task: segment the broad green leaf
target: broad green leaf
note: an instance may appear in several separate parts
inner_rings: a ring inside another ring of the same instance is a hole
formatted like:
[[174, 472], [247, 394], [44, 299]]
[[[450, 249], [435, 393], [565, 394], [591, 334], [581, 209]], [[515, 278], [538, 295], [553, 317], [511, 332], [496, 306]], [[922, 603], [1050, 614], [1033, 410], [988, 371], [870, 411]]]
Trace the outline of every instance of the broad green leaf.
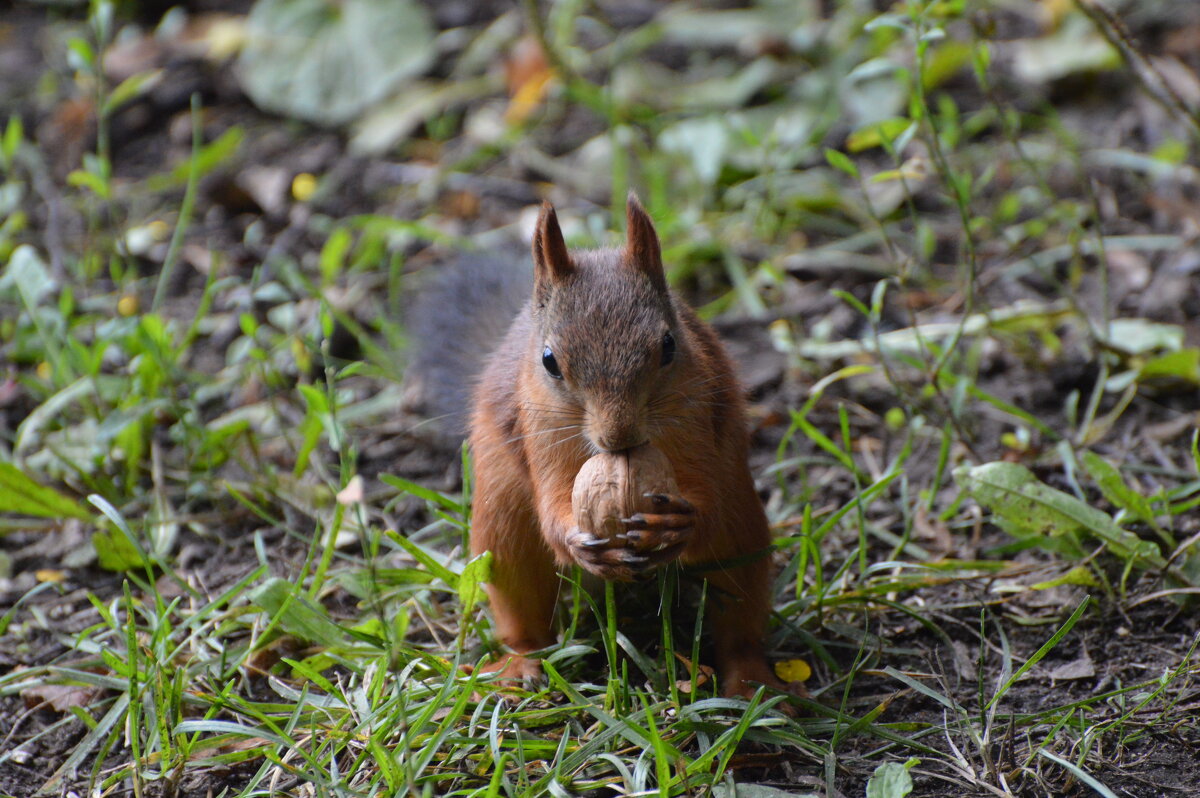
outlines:
[[244, 89], [254, 102], [264, 109], [322, 124], [339, 124], [350, 120], [368, 106], [384, 98], [406, 80], [423, 73], [435, 57], [433, 27], [424, 6], [410, 0], [261, 0], [254, 4], [247, 23], [248, 39], [241, 55], [238, 73]]
[[731, 149], [736, 146], [728, 119], [723, 115], [711, 115], [681, 121], [663, 129], [658, 138], [659, 148], [665, 152], [681, 155], [689, 159], [691, 167], [701, 183], [706, 186], [715, 185]]
[[1137, 373], [1138, 383], [1178, 381], [1200, 386], [1200, 348], [1186, 348], [1153, 358], [1144, 363]]
[[1103, 340], [1108, 346], [1131, 355], [1178, 351], [1182, 348], [1185, 340], [1185, 331], [1181, 326], [1156, 322], [1138, 318], [1113, 319], [1108, 326], [1107, 335]]
[[88, 501], [100, 510], [112, 525], [101, 529], [93, 535], [92, 541], [101, 566], [109, 570], [118, 571], [127, 571], [150, 564], [150, 556], [141, 546], [128, 522], [119, 510], [98, 494], [89, 494]]
[[1117, 468], [1094, 452], [1086, 450], [1080, 459], [1088, 473], [1096, 483], [1105, 498], [1113, 504], [1126, 510], [1140, 520], [1156, 529], [1160, 529], [1149, 501], [1139, 493], [1128, 486]]
[[0, 463], [0, 512], [8, 512], [31, 516], [51, 518], [60, 518], [70, 517], [85, 520], [92, 519], [91, 514], [81, 505], [53, 489], [39, 484], [26, 475], [11, 463]]
[[124, 572], [143, 567], [146, 563], [138, 549], [130, 539], [120, 531], [109, 527], [93, 532], [91, 540], [97, 555], [98, 563], [104, 569], [116, 572]]
[[922, 83], [927, 91], [940, 86], [962, 69], [970, 61], [972, 45], [965, 41], [947, 41], [932, 50], [924, 65], [922, 72]]
[[1141, 539], [1118, 526], [1111, 517], [1070, 495], [1042, 483], [1025, 467], [1012, 463], [994, 462], [975, 467], [963, 466], [954, 472], [955, 479], [979, 503], [993, 512], [995, 522], [1015, 536], [1025, 538], [1041, 537], [1044, 546], [1060, 551], [1071, 548], [1060, 544], [1065, 541], [1076, 542], [1074, 554], [1083, 554], [1076, 541], [1081, 533], [1101, 540], [1111, 553], [1140, 567], [1163, 568], [1166, 563], [1155, 544]]
[[56, 285], [45, 262], [34, 248], [27, 244], [22, 244], [14, 249], [5, 270], [0, 276], [0, 295], [9, 294], [12, 290], [30, 308], [36, 306], [49, 294], [55, 290]]
[[866, 798], [903, 798], [911, 793], [914, 786], [909, 769], [920, 760], [910, 759], [908, 763], [886, 762], [878, 766], [869, 780], [866, 789]]
[[1121, 53], [1095, 29], [1083, 14], [1067, 16], [1058, 30], [1049, 35], [1020, 39], [1015, 42], [1013, 68], [1018, 80], [1025, 84], [1041, 85], [1081, 73], [1090, 73], [1117, 68], [1121, 62]]
[[280, 628], [298, 638], [330, 647], [344, 645], [347, 640], [346, 632], [330, 618], [324, 608], [308, 599], [296, 584], [275, 577], [254, 590], [251, 595], [251, 601], [262, 608], [274, 619], [278, 620]]

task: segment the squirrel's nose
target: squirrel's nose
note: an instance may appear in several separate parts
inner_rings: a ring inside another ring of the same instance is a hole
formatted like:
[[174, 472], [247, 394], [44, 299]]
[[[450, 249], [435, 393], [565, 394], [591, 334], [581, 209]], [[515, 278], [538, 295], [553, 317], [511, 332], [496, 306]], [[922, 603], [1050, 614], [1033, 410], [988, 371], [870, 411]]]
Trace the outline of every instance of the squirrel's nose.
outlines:
[[647, 443], [649, 439], [638, 429], [622, 429], [620, 430], [606, 430], [594, 438], [594, 443], [602, 450], [608, 453], [617, 453]]

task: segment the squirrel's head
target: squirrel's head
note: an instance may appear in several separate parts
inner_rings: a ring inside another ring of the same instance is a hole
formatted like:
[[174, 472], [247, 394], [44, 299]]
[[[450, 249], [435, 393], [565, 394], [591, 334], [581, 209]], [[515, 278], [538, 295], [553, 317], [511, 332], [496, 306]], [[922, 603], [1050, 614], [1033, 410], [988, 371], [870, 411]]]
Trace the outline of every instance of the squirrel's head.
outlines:
[[623, 248], [568, 252], [553, 207], [544, 203], [533, 238], [534, 281], [533, 314], [537, 339], [531, 347], [535, 376], [556, 397], [555, 407], [582, 413], [582, 430], [595, 449], [617, 451], [650, 441], [655, 400], [668, 394], [687, 368], [687, 339], [679, 325], [664, 275], [660, 244], [651, 220], [632, 191], [627, 199], [627, 238]]

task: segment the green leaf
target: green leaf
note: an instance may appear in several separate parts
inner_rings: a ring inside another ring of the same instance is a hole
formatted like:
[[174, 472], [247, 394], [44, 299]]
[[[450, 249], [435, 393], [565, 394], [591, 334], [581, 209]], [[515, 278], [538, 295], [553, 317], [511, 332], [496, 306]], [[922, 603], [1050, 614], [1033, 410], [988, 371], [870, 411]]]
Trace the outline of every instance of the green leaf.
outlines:
[[14, 294], [20, 297], [29, 310], [35, 307], [49, 294], [55, 290], [56, 284], [45, 262], [33, 246], [26, 244], [22, 244], [14, 249], [5, 270], [0, 276], [0, 296]]
[[1118, 507], [1122, 508], [1157, 530], [1159, 527], [1149, 501], [1143, 496], [1128, 486], [1117, 468], [1094, 452], [1086, 451], [1080, 458], [1082, 463], [1107, 500]]
[[124, 80], [110, 92], [103, 106], [104, 115], [110, 114], [140, 94], [145, 86], [163, 75], [161, 70], [149, 70], [134, 74]]
[[248, 39], [241, 55], [238, 72], [243, 88], [255, 103], [264, 109], [323, 124], [340, 124], [353, 118], [368, 106], [384, 98], [406, 80], [423, 73], [435, 57], [433, 27], [425, 8], [412, 0], [341, 0], [335, 4], [325, 0], [260, 0], [254, 4], [247, 22]]
[[683, 120], [663, 129], [658, 138], [658, 144], [661, 151], [687, 157], [694, 172], [702, 185], [707, 186], [716, 185], [722, 169], [728, 158], [732, 149], [736, 146], [727, 117], [723, 115], [711, 115], [702, 117]]
[[14, 115], [9, 118], [0, 147], [0, 157], [6, 169], [11, 169], [13, 161], [24, 137], [24, 131], [21, 119], [18, 115]]
[[85, 187], [89, 189], [101, 199], [110, 199], [110, 189], [108, 181], [101, 176], [90, 171], [74, 170], [68, 174], [67, 181], [69, 185], [76, 187]]
[[105, 527], [93, 536], [93, 543], [102, 567], [116, 571], [127, 571], [150, 564], [150, 556], [140, 544], [128, 522], [120, 512], [104, 498], [97, 494], [89, 494], [88, 501], [97, 508], [113, 526]]
[[295, 583], [278, 578], [274, 578], [253, 590], [250, 600], [269, 614], [284, 631], [298, 638], [329, 647], [343, 646], [347, 642], [346, 632], [330, 618], [324, 608], [308, 599]]
[[857, 179], [859, 176], [858, 168], [850, 158], [842, 152], [829, 148], [825, 148], [824, 154], [827, 161], [832, 167], [849, 175]]
[[914, 786], [909, 769], [920, 761], [915, 759], [910, 759], [907, 763], [887, 762], [878, 766], [869, 780], [866, 789], [866, 798], [903, 798], [911, 793]]
[[318, 444], [322, 430], [326, 428], [326, 422], [329, 417], [327, 396], [314, 386], [302, 384], [298, 386], [307, 406], [306, 413], [300, 427], [302, 442], [293, 472], [294, 477], [299, 478], [307, 467], [311, 454]]
[[850, 152], [855, 153], [891, 142], [906, 131], [912, 123], [909, 119], [902, 117], [897, 117], [868, 125], [853, 132], [847, 138], [846, 147]]
[[453, 513], [464, 514], [466, 509], [460, 502], [439, 492], [430, 489], [408, 480], [392, 475], [384, 474], [379, 477], [381, 481], [401, 491], [425, 500], [436, 506], [439, 506]]
[[469, 615], [480, 599], [483, 592], [482, 583], [490, 581], [492, 556], [491, 551], [485, 551], [478, 556], [470, 560], [463, 569], [458, 578], [457, 592], [462, 606], [461, 614], [465, 617]]
[[1082, 533], [1099, 539], [1111, 553], [1140, 567], [1164, 568], [1166, 563], [1155, 544], [1141, 539], [1118, 526], [1111, 517], [1070, 495], [1041, 483], [1027, 468], [1013, 463], [995, 462], [975, 467], [963, 466], [954, 472], [955, 480], [978, 502], [993, 512], [995, 522], [1018, 538], [1040, 538], [1043, 547], [1082, 555], [1076, 538]]
[[91, 541], [97, 555], [99, 565], [106, 570], [117, 572], [125, 572], [144, 567], [146, 563], [137, 547], [130, 538], [118, 530], [107, 527], [93, 533]]
[[79, 37], [73, 37], [68, 41], [67, 45], [69, 56], [73, 56], [75, 63], [71, 65], [80, 68], [85, 67], [94, 72], [96, 60], [95, 52], [87, 40]]
[[350, 231], [344, 227], [337, 227], [331, 233], [325, 243], [320, 254], [320, 270], [323, 286], [331, 285], [344, 268], [346, 256], [352, 245], [353, 241]]
[[69, 517], [84, 520], [89, 520], [93, 517], [84, 507], [68, 497], [51, 488], [39, 484], [19, 470], [16, 466], [10, 463], [0, 463], [0, 512], [9, 512], [38, 517], [61, 518]]
[[1168, 353], [1151, 359], [1144, 363], [1137, 373], [1138, 383], [1179, 381], [1200, 386], [1200, 348], [1187, 348], [1177, 351]]
[[1185, 339], [1185, 331], [1180, 325], [1160, 323], [1138, 318], [1113, 319], [1108, 325], [1107, 334], [1099, 336], [1104, 344], [1116, 350], [1132, 355], [1177, 351], [1182, 349]]
[[1090, 570], [1084, 566], [1075, 566], [1065, 573], [1056, 578], [1036, 583], [1030, 586], [1034, 590], [1043, 590], [1065, 585], [1072, 585], [1088, 587], [1099, 587], [1097, 581]]
[[234, 126], [222, 133], [216, 140], [204, 145], [190, 158], [184, 160], [168, 173], [153, 176], [146, 180], [146, 188], [152, 192], [166, 191], [186, 185], [194, 168], [197, 177], [203, 177], [235, 155], [244, 138], [244, 130], [239, 126]]
[[941, 85], [956, 74], [971, 58], [971, 45], [964, 41], [947, 41], [932, 50], [924, 65], [922, 72], [922, 82], [926, 92]]
[[1017, 682], [1060, 643], [1076, 624], [1091, 601], [1090, 595], [1085, 595], [1071, 615], [1055, 632], [1033, 655], [1026, 659], [989, 700], [985, 706], [987, 710], [998, 703]]

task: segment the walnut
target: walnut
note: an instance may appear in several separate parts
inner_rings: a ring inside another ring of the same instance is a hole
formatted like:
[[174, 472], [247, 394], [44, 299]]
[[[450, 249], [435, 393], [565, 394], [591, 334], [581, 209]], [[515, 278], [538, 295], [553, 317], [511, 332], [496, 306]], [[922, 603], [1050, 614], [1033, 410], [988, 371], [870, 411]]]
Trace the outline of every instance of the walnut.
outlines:
[[596, 538], [609, 539], [624, 531], [622, 520], [649, 508], [645, 493], [672, 495], [679, 494], [672, 467], [666, 456], [659, 449], [647, 444], [617, 453], [600, 453], [586, 461], [576, 476], [572, 496], [572, 505], [575, 520], [580, 529]]

